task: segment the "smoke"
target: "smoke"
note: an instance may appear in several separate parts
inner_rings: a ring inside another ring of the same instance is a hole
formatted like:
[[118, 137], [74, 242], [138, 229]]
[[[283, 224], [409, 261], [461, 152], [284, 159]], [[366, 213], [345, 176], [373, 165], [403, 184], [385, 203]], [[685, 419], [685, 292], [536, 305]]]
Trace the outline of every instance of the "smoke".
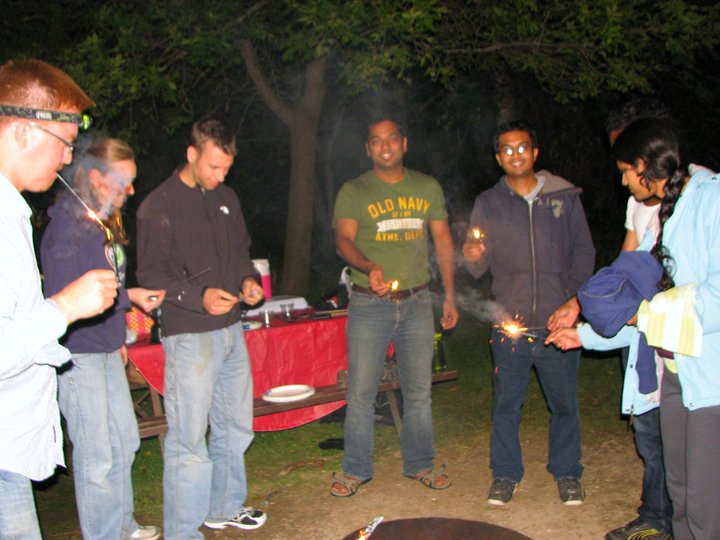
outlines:
[[[495, 301], [484, 297], [482, 293], [476, 289], [466, 288], [456, 290], [456, 305], [463, 315], [469, 316], [481, 322], [490, 323], [496, 325], [513, 318], [503, 306]], [[445, 296], [441, 293], [435, 293], [433, 296], [436, 304], [442, 306]]]
[[[70, 187], [85, 204], [102, 220], [107, 220], [115, 210], [114, 201], [119, 197], [124, 195], [128, 186], [135, 180], [112, 169], [112, 165], [93, 155], [91, 151], [98, 138], [94, 133], [82, 133], [74, 143], [73, 162], [62, 169], [61, 174], [68, 182]], [[80, 206], [71, 192], [63, 196], [63, 204], [77, 215], [78, 219], [87, 219], [85, 207]], [[104, 188], [101, 192], [90, 183], [90, 174], [91, 170], [98, 170], [103, 176], [103, 184]]]

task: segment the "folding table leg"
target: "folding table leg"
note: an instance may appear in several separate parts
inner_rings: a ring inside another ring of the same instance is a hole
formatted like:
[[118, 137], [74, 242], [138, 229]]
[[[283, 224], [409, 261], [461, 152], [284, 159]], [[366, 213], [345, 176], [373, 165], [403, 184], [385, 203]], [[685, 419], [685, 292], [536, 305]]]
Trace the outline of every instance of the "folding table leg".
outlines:
[[402, 420], [396, 395], [394, 390], [389, 390], [385, 392], [388, 403], [390, 407], [393, 419], [398, 436], [400, 436], [402, 429]]

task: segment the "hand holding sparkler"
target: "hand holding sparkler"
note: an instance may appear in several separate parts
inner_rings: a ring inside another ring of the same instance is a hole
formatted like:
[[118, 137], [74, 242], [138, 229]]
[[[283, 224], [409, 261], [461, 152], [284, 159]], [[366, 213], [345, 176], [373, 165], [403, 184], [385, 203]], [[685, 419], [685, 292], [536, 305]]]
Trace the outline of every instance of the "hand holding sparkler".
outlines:
[[131, 302], [139, 307], [148, 314], [162, 305], [166, 292], [165, 290], [150, 290], [137, 287], [133, 288], [127, 289], [128, 296]]
[[374, 265], [368, 274], [369, 288], [379, 296], [383, 296], [391, 289], [392, 283], [391, 281], [387, 282], [385, 280], [382, 268], [378, 265]]
[[485, 234], [477, 226], [468, 231], [466, 240], [463, 246], [463, 255], [465, 259], [471, 262], [476, 262], [481, 259], [486, 250], [485, 241]]
[[574, 326], [580, 314], [581, 310], [577, 297], [574, 296], [557, 308], [548, 319], [547, 324], [547, 329], [551, 332], [563, 328], [568, 328]]
[[112, 305], [117, 295], [118, 282], [113, 271], [109, 270], [91, 270], [76, 280], [72, 282], [59, 292], [51, 297], [70, 324], [79, 319], [88, 318], [102, 313]]
[[265, 297], [264, 290], [258, 282], [253, 278], [246, 278], [243, 283], [242, 289], [239, 294], [239, 298], [246, 304], [252, 306], [257, 304]]
[[229, 312], [240, 300], [238, 297], [220, 288], [207, 288], [204, 292], [202, 302], [206, 312], [212, 315], [223, 315]]
[[579, 348], [582, 346], [577, 329], [574, 326], [569, 328], [561, 328], [552, 332], [545, 340], [545, 344], [548, 345], [552, 344], [562, 351]]

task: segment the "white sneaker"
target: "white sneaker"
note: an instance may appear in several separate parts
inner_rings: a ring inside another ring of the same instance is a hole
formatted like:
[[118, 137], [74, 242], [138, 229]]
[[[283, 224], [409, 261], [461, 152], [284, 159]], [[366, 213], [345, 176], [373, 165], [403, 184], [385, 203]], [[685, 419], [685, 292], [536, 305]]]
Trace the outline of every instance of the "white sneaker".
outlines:
[[257, 529], [263, 525], [267, 519], [267, 515], [262, 511], [248, 506], [244, 506], [233, 517], [222, 519], [207, 519], [203, 522], [205, 526], [212, 529], [222, 529], [231, 526], [247, 530]]
[[131, 534], [123, 533], [123, 540], [155, 540], [159, 539], [161, 535], [161, 531], [159, 527], [155, 526], [145, 526], [139, 525], [137, 529]]

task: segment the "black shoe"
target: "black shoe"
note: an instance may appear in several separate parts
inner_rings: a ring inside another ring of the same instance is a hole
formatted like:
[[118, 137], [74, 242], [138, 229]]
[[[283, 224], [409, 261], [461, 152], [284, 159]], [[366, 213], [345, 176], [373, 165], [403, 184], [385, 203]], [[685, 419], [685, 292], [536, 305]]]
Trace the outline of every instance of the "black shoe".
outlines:
[[639, 518], [637, 518], [622, 527], [611, 530], [605, 536], [605, 540], [672, 540], [672, 536], [660, 530]]
[[519, 483], [507, 478], [498, 478], [493, 480], [493, 482], [490, 488], [487, 500], [489, 504], [502, 506], [508, 503], [512, 499], [513, 495], [517, 488], [518, 484]]
[[559, 495], [562, 502], [567, 505], [579, 505], [583, 504], [585, 497], [585, 491], [579, 479], [575, 477], [564, 477], [557, 480]]

